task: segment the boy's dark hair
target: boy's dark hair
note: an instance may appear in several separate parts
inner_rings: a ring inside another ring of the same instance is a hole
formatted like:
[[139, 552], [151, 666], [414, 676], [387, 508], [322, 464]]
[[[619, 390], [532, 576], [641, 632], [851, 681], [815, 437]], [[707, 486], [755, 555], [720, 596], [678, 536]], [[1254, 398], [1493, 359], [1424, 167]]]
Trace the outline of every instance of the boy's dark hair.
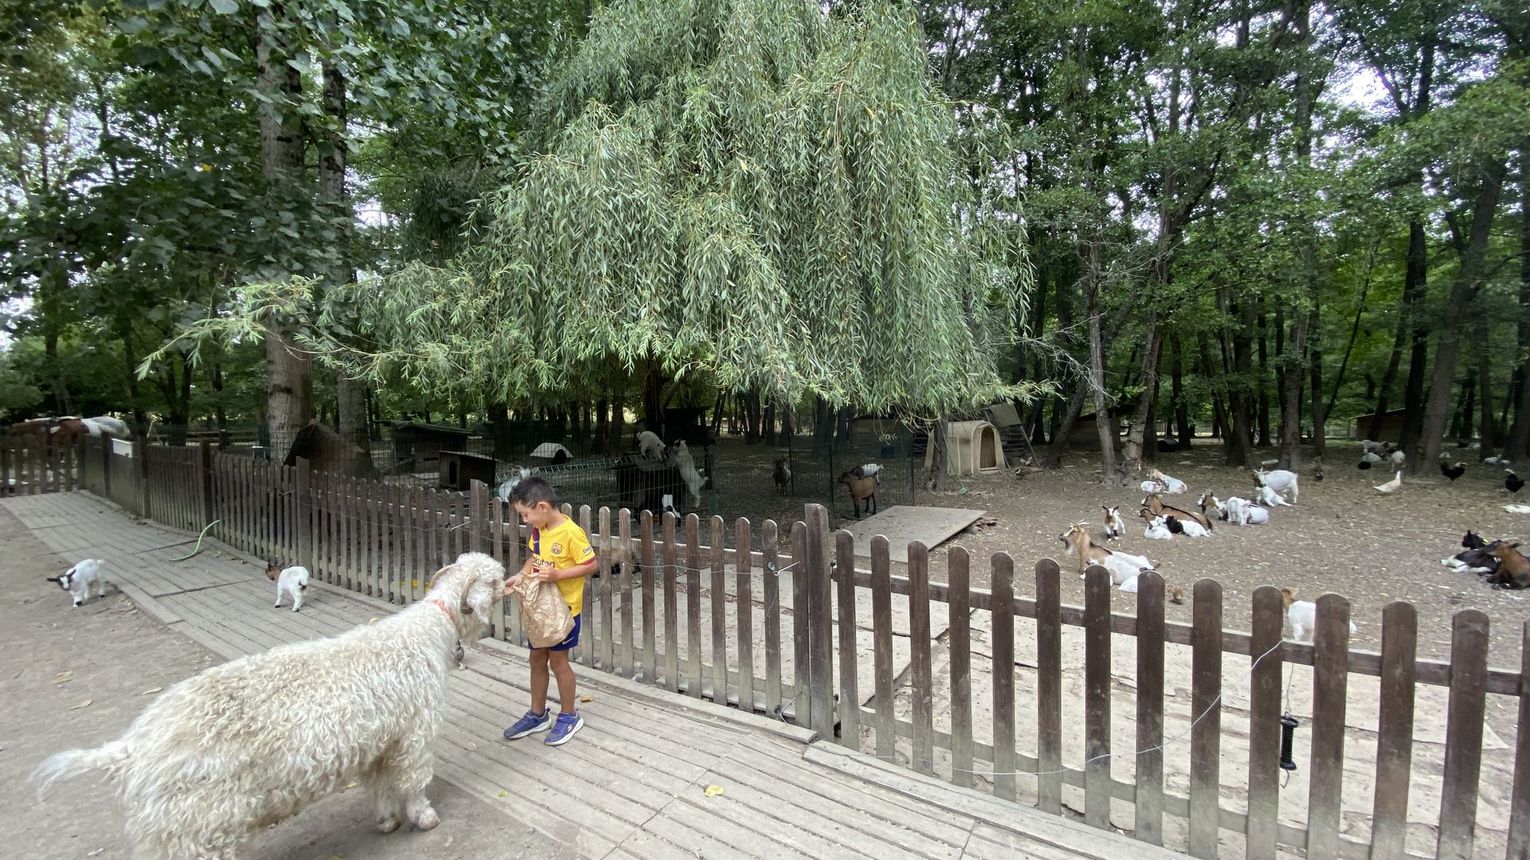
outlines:
[[540, 477], [533, 476], [521, 480], [512, 491], [509, 498], [512, 504], [518, 503], [532, 509], [544, 501], [555, 510], [558, 506], [557, 493], [548, 481]]

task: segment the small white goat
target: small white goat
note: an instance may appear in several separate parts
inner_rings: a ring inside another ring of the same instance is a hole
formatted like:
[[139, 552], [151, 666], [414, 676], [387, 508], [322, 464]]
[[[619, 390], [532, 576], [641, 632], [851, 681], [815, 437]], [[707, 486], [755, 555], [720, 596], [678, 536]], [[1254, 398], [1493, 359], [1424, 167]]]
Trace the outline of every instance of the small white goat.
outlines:
[[73, 566], [61, 576], [45, 578], [49, 581], [57, 583], [62, 589], [70, 593], [73, 607], [77, 608], [89, 599], [93, 589], [98, 598], [105, 596], [106, 581], [101, 569], [105, 562], [100, 559], [85, 559]]
[[665, 456], [666, 446], [660, 438], [653, 432], [645, 430], [636, 434], [636, 439], [641, 456], [652, 459], [661, 459]]
[[1280, 494], [1268, 486], [1262, 486], [1257, 489], [1256, 495], [1256, 499], [1258, 503], [1270, 508], [1282, 506], [1292, 506]]
[[268, 561], [266, 572], [267, 578], [276, 583], [276, 601], [273, 608], [280, 608], [283, 595], [290, 597], [294, 612], [299, 612], [303, 604], [303, 599], [310, 580], [310, 574], [307, 568], [301, 566], [281, 567], [275, 559]]
[[1155, 480], [1146, 480], [1141, 482], [1140, 487], [1141, 491], [1145, 494], [1152, 495], [1158, 495], [1163, 494], [1166, 490], [1164, 485]]
[[[1294, 597], [1297, 590], [1293, 588], [1281, 588], [1282, 599], [1292, 631], [1292, 640], [1300, 642], [1311, 642], [1316, 623], [1316, 605], [1310, 601], [1297, 601]], [[1348, 626], [1352, 637], [1357, 631], [1356, 625], [1351, 621]]]
[[406, 821], [422, 831], [436, 827], [441, 820], [424, 793], [433, 778], [432, 744], [445, 718], [445, 697], [457, 642], [476, 638], [500, 598], [504, 580], [503, 564], [482, 553], [466, 553], [432, 577], [425, 598], [400, 612], [329, 638], [284, 645], [206, 669], [161, 693], [120, 737], [96, 748], [65, 751], [44, 761], [33, 775], [44, 792], [52, 781], [101, 770], [118, 789], [135, 858], [233, 858], [247, 839], [349, 784], [360, 783], [372, 797], [378, 830], [391, 833]]
[[700, 491], [707, 481], [705, 474], [699, 471], [696, 466], [693, 458], [689, 451], [687, 443], [682, 440], [673, 445], [673, 455], [678, 470], [691, 496], [693, 508], [699, 508], [701, 504]]
[[1288, 498], [1291, 503], [1297, 503], [1299, 494], [1299, 480], [1297, 474], [1288, 470], [1280, 470], [1266, 471], [1262, 469], [1255, 472], [1256, 480], [1255, 487], [1267, 487]]
[[1226, 519], [1240, 526], [1269, 524], [1269, 513], [1267, 509], [1258, 506], [1247, 500], [1237, 497], [1231, 497], [1224, 504], [1226, 515]]
[[1151, 540], [1171, 540], [1173, 536], [1166, 524], [1167, 516], [1157, 516], [1150, 519], [1144, 530], [1144, 538]]
[[1105, 536], [1107, 540], [1118, 540], [1125, 534], [1125, 525], [1119, 511], [1119, 506], [1101, 506], [1105, 514], [1105, 525], [1106, 529]]

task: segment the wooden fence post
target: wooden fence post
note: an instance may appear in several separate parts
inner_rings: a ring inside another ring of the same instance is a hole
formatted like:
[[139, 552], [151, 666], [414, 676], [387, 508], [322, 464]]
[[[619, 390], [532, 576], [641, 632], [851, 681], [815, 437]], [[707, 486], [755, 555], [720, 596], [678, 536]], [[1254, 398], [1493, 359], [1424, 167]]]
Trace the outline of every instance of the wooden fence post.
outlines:
[[102, 478], [100, 488], [101, 495], [108, 501], [112, 501], [111, 482], [111, 469], [115, 437], [108, 435], [102, 435], [101, 460]]
[[309, 459], [299, 457], [296, 462], [294, 500], [296, 541], [300, 563], [310, 570], [315, 570], [313, 532], [310, 521], [313, 505], [310, 497], [311, 487], [311, 473]]
[[198, 469], [200, 494], [200, 509], [203, 519], [203, 528], [211, 524], [215, 519], [215, 508], [213, 488], [213, 463], [211, 445], [208, 441], [202, 441], [199, 447]]
[[832, 740], [834, 725], [834, 689], [832, 643], [833, 631], [831, 578], [825, 549], [828, 543], [828, 512], [822, 505], [808, 504], [805, 513], [807, 532], [805, 570], [798, 570], [806, 577], [808, 616], [808, 670], [806, 674], [808, 685], [809, 726], [825, 740]]
[[150, 519], [149, 502], [148, 465], [147, 461], [148, 447], [146, 436], [140, 433], [135, 435], [133, 443], [134, 472], [137, 483], [136, 491], [137, 511], [140, 517], [144, 519]]

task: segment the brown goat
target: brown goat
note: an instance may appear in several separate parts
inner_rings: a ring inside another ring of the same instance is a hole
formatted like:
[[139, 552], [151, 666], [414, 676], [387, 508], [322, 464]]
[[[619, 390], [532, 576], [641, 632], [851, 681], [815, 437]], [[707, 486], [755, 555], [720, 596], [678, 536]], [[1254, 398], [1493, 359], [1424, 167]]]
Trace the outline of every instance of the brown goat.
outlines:
[[854, 514], [857, 519], [861, 517], [861, 507], [863, 502], [867, 502], [866, 512], [874, 515], [877, 511], [877, 504], [876, 495], [877, 481], [875, 476], [863, 477], [857, 477], [847, 470], [839, 477], [838, 481], [845, 484], [849, 491], [854, 508]]
[[1202, 513], [1189, 511], [1165, 504], [1157, 494], [1150, 494], [1143, 499], [1141, 504], [1155, 516], [1168, 515], [1184, 520], [1193, 520], [1209, 530], [1213, 529], [1212, 521]]
[[1492, 582], [1503, 587], [1522, 588], [1530, 587], [1530, 561], [1518, 551], [1519, 542], [1495, 543], [1486, 550], [1500, 562]]

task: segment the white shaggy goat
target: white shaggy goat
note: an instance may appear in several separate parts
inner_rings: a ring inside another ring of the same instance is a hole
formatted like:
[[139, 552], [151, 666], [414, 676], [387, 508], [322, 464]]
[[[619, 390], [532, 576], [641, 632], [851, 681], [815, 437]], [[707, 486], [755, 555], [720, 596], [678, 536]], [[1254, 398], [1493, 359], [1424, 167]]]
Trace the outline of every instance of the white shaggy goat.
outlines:
[[210, 668], [171, 687], [146, 708], [123, 736], [94, 749], [71, 750], [51, 757], [33, 774], [45, 790], [53, 780], [101, 770], [118, 790], [136, 857], [209, 860], [232, 857], [249, 837], [354, 781], [364, 786], [374, 801], [378, 829], [389, 833], [406, 821], [425, 831], [440, 821], [423, 791], [433, 776], [432, 744], [442, 722], [447, 682], [458, 638], [472, 639], [485, 623], [503, 588], [504, 566], [485, 554], [468, 552], [434, 575], [424, 600], [396, 614], [327, 639], [285, 645]]

